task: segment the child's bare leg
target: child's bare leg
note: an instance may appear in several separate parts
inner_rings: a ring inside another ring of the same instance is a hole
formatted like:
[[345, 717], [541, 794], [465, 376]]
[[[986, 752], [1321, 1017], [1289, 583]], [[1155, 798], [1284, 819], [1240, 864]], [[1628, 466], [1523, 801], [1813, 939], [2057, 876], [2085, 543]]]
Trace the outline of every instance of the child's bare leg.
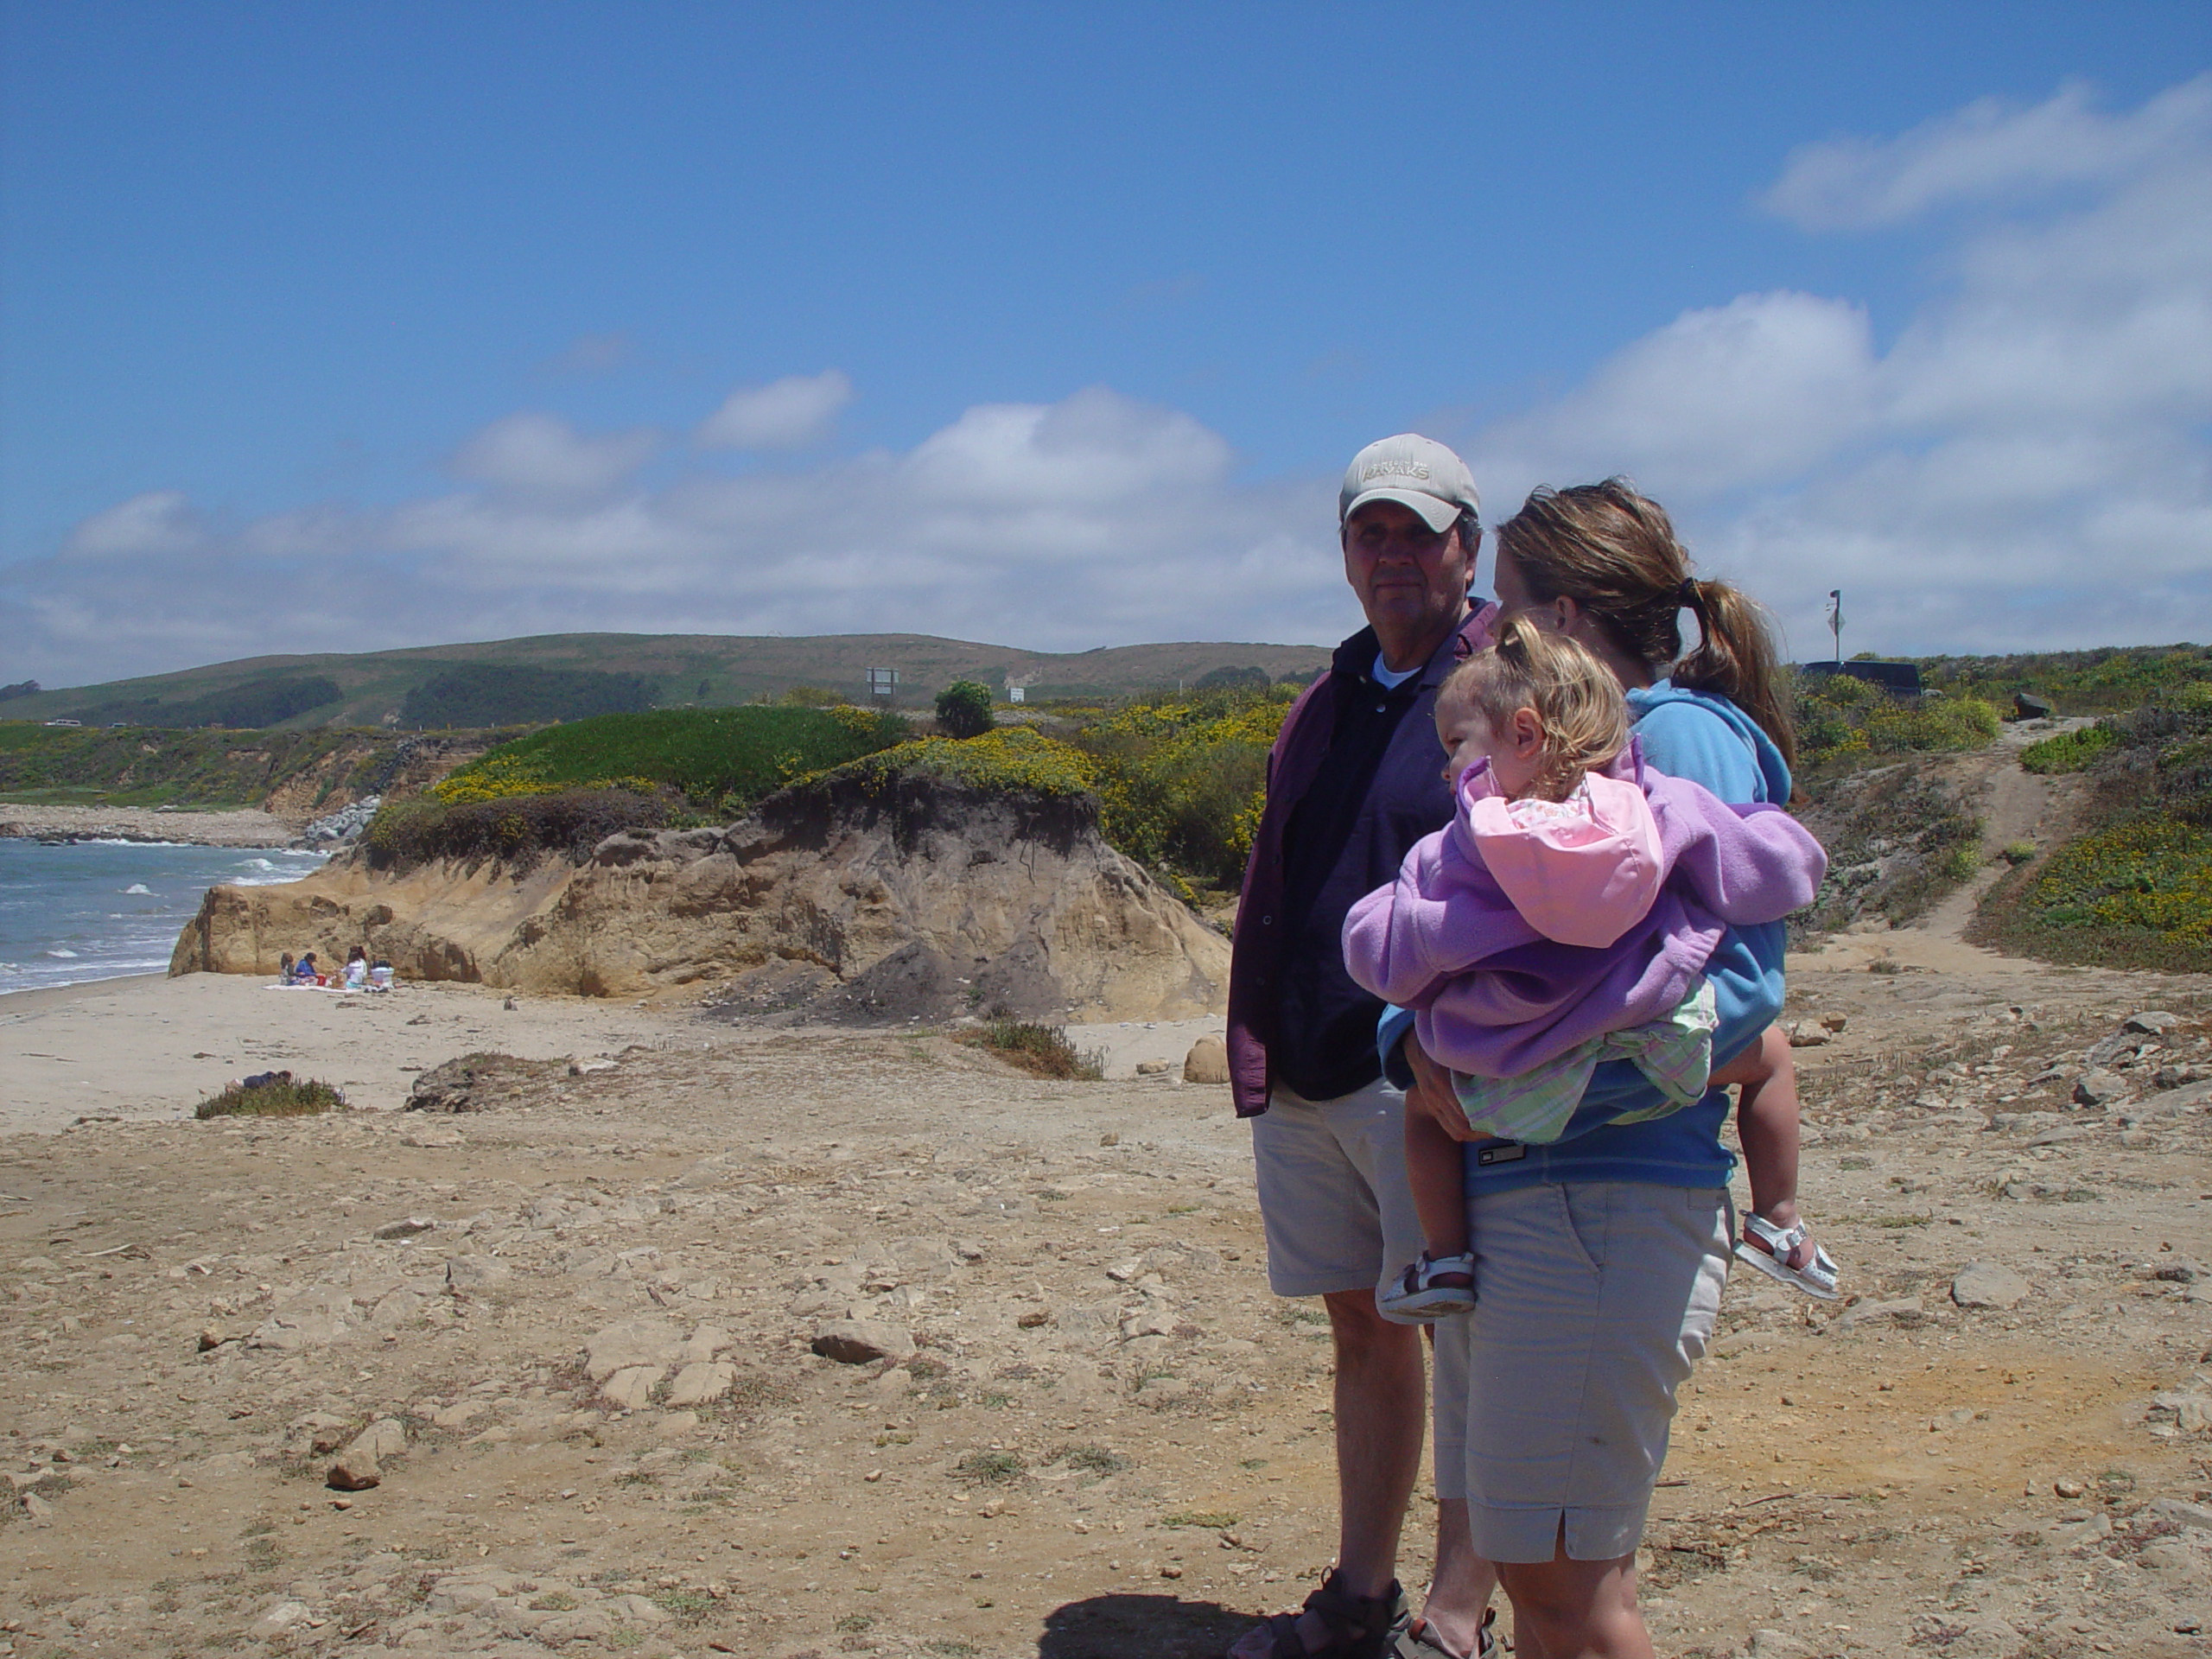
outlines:
[[[1409, 1110], [1406, 1117], [1406, 1160], [1409, 1181], [1427, 1253], [1433, 1260], [1465, 1253], [1468, 1247], [1462, 1147], [1423, 1111]], [[1435, 1275], [1435, 1284], [1463, 1287], [1472, 1282], [1468, 1274], [1447, 1273]]]
[[[1800, 1114], [1793, 1058], [1786, 1035], [1770, 1027], [1757, 1043], [1712, 1077], [1714, 1085], [1739, 1087], [1738, 1127], [1755, 1212], [1784, 1230], [1798, 1223], [1797, 1189], [1800, 1147]], [[1789, 1266], [1801, 1268], [1812, 1260], [1815, 1245], [1808, 1240], [1796, 1246], [1787, 1259]]]

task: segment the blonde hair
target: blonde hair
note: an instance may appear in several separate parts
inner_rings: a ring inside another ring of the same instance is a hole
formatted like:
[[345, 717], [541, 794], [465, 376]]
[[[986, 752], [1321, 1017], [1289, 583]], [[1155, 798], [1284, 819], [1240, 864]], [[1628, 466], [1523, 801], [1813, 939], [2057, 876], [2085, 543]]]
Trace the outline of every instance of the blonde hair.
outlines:
[[[1539, 487], [1498, 531], [1498, 557], [1510, 560], [1530, 596], [1540, 605], [1565, 595], [1574, 600], [1619, 650], [1681, 688], [1718, 693], [1735, 703], [1767, 734], [1789, 763], [1795, 760], [1794, 732], [1770, 624], [1757, 601], [1728, 583], [1692, 576], [1688, 556], [1662, 507], [1618, 477], [1562, 489]], [[1697, 648], [1684, 658], [1679, 614], [1686, 607], [1697, 618], [1701, 639]]]
[[1608, 764], [1628, 746], [1629, 727], [1624, 696], [1618, 679], [1587, 648], [1569, 637], [1543, 632], [1525, 617], [1507, 621], [1491, 648], [1471, 657], [1453, 671], [1439, 692], [1439, 705], [1462, 705], [1480, 715], [1494, 731], [1502, 730], [1515, 713], [1525, 708], [1535, 713], [1544, 734], [1544, 757], [1529, 792], [1540, 799], [1563, 801], [1580, 785], [1586, 772]]

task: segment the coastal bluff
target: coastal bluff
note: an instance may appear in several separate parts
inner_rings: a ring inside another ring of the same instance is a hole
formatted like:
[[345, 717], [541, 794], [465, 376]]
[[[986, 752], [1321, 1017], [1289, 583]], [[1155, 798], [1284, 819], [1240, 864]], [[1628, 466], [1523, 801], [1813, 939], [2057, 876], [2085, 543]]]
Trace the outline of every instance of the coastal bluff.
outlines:
[[1228, 979], [1229, 943], [1099, 834], [1095, 803], [1087, 796], [974, 786], [932, 776], [833, 777], [787, 788], [725, 828], [623, 830], [586, 854], [381, 868], [359, 849], [296, 884], [210, 889], [176, 944], [168, 971], [275, 975], [281, 953], [309, 950], [336, 964], [355, 944], [391, 962], [402, 980], [453, 980], [527, 992], [630, 997], [680, 989], [745, 1011], [795, 1010], [862, 1019], [938, 1018], [977, 1010], [1089, 1021], [1186, 1018], [1222, 1009]]

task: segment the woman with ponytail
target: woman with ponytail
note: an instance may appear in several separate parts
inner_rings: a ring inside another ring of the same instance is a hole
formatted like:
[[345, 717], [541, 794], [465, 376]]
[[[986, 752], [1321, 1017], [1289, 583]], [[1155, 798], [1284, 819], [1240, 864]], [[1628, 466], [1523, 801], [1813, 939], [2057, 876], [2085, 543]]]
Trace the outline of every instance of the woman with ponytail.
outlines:
[[[1703, 969], [1714, 1000], [1711, 1086], [1688, 1109], [1646, 1116], [1660, 1092], [1632, 1063], [1599, 1064], [1558, 1138], [1542, 1144], [1494, 1139], [1471, 1126], [1446, 1070], [1425, 1051], [1407, 1015], [1384, 1026], [1383, 1046], [1409, 1070], [1408, 1113], [1425, 1112], [1465, 1147], [1465, 1196], [1474, 1259], [1472, 1313], [1436, 1325], [1438, 1496], [1447, 1498], [1446, 1470], [1463, 1470], [1475, 1553], [1494, 1562], [1514, 1606], [1522, 1655], [1593, 1654], [1641, 1659], [1653, 1651], [1636, 1601], [1635, 1554], [1663, 1459], [1677, 1390], [1710, 1341], [1730, 1262], [1738, 1255], [1817, 1294], [1834, 1270], [1796, 1222], [1794, 1110], [1762, 1109], [1760, 1123], [1787, 1122], [1786, 1144], [1745, 1147], [1761, 1173], [1743, 1242], [1733, 1228], [1728, 1185], [1734, 1159], [1719, 1141], [1733, 1083], [1771, 1109], [1795, 1103], [1787, 1046], [1770, 1028], [1783, 1005], [1783, 929], [1780, 921], [1727, 926]], [[1517, 618], [1585, 647], [1621, 686], [1642, 764], [1738, 805], [1788, 802], [1794, 743], [1772, 636], [1757, 604], [1728, 583], [1697, 578], [1663, 509], [1623, 480], [1539, 491], [1499, 530], [1495, 583], [1502, 626]], [[1686, 655], [1681, 618], [1688, 611], [1699, 637]]]

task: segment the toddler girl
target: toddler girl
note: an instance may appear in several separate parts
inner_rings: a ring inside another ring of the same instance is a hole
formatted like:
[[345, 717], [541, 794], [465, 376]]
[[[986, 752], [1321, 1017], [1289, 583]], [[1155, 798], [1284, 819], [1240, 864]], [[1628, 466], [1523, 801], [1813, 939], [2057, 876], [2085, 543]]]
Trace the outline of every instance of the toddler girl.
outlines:
[[[1578, 642], [1514, 619], [1492, 648], [1465, 662], [1440, 690], [1434, 715], [1459, 810], [1452, 824], [1415, 844], [1394, 882], [1352, 907], [1343, 931], [1348, 970], [1369, 991], [1413, 1010], [1422, 1049], [1452, 1072], [1456, 1094], [1478, 1136], [1535, 1145], [1559, 1140], [1600, 1061], [1627, 1058], [1658, 1089], [1659, 1103], [1619, 1115], [1614, 1122], [1661, 1116], [1691, 1105], [1714, 1084], [1742, 1083], [1743, 1135], [1755, 1192], [1794, 1192], [1796, 1102], [1788, 1077], [1761, 1060], [1760, 1043], [1716, 1077], [1710, 1065], [1715, 1007], [1701, 971], [1730, 925], [1775, 921], [1812, 901], [1827, 861], [1815, 840], [1778, 807], [1728, 805], [1697, 785], [1648, 769], [1630, 738], [1624, 700], [1616, 677]], [[1458, 1142], [1425, 1113], [1411, 1111], [1406, 1122], [1408, 1167], [1426, 1249], [1377, 1300], [1385, 1316], [1409, 1324], [1465, 1311], [1476, 1300]], [[1800, 1235], [1770, 1259], [1811, 1294], [1833, 1296], [1834, 1266], [1819, 1251], [1808, 1268], [1786, 1265]], [[1759, 1166], [1767, 1157], [1787, 1157], [1788, 1169]]]

